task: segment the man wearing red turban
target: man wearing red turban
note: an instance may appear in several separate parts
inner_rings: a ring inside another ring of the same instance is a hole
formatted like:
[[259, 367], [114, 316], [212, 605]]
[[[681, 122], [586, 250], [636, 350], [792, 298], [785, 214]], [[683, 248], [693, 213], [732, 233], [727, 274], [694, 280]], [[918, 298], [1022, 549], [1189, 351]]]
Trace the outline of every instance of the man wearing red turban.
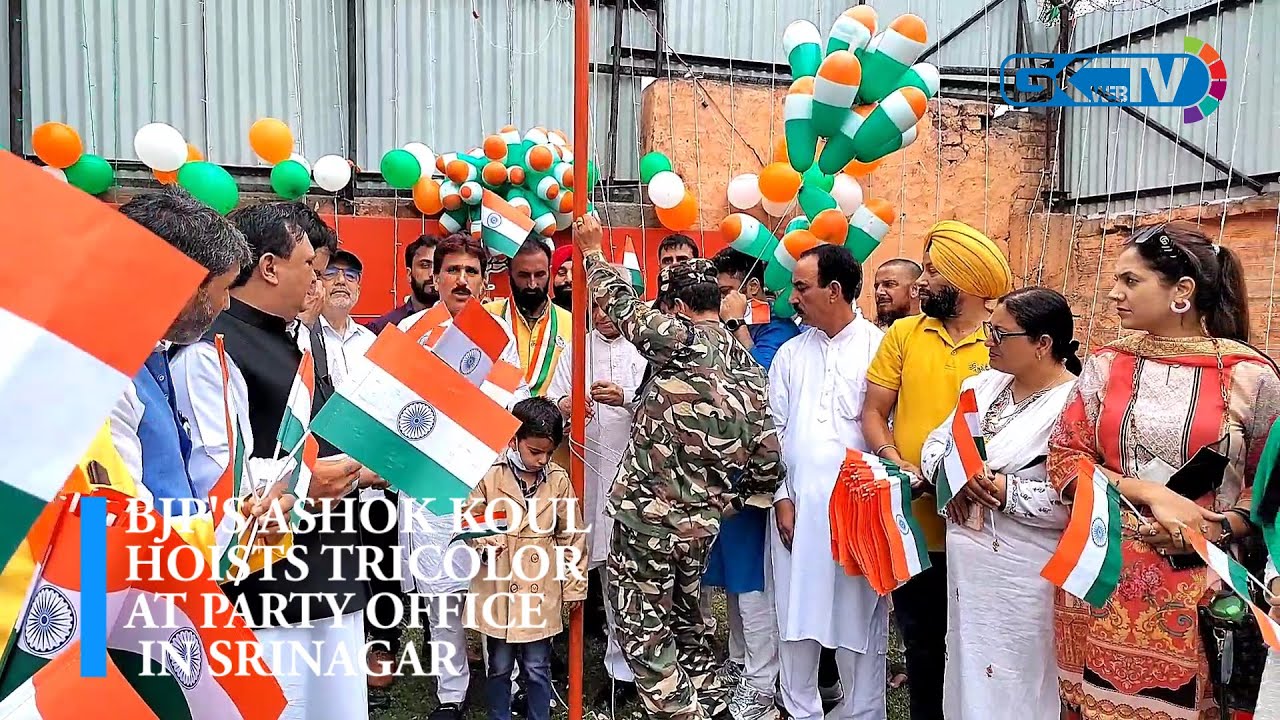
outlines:
[[552, 302], [568, 311], [572, 311], [572, 247], [569, 243], [555, 249], [552, 256], [551, 268], [552, 280]]

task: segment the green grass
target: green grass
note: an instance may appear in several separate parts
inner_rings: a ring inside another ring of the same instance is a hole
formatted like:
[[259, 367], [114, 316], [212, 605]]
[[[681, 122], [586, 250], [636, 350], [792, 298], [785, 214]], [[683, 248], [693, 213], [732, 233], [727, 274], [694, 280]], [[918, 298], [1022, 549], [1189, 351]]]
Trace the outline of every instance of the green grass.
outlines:
[[[376, 705], [370, 720], [423, 720], [436, 705], [434, 677], [403, 677], [397, 678], [390, 691], [371, 691], [371, 704]], [[607, 711], [607, 707], [594, 707], [590, 702], [608, 681], [603, 665], [604, 641], [592, 638], [589, 632], [586, 642], [584, 669], [584, 692], [587, 710]], [[472, 665], [469, 705], [465, 720], [486, 720], [483, 695], [483, 674], [478, 665]], [[723, 593], [716, 592], [712, 610], [717, 619], [717, 627], [713, 642], [719, 659], [727, 656], [727, 626]], [[888, 720], [909, 720], [906, 686], [888, 691]], [[631, 702], [617, 709], [616, 720], [642, 720], [646, 716], [638, 702]], [[889, 658], [891, 663], [902, 664], [902, 651], [895, 626], [891, 623]], [[422, 649], [422, 630], [405, 630], [405, 641], [417, 643]], [[567, 699], [567, 677], [556, 677], [555, 684], [558, 693]], [[555, 707], [553, 718], [562, 720], [567, 716], [566, 707]], [[423, 667], [429, 667], [429, 659], [421, 653]]]

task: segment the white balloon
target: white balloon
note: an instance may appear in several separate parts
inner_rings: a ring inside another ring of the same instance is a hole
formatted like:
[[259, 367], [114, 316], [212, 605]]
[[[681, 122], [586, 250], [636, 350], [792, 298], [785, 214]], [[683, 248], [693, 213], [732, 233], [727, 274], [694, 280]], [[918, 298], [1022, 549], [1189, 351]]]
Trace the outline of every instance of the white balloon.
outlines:
[[188, 151], [187, 144], [181, 133], [171, 126], [164, 123], [151, 123], [139, 129], [135, 135], [134, 144], [135, 153], [141, 161], [153, 170], [167, 172], [176, 171], [186, 162]]
[[68, 182], [65, 172], [61, 169], [51, 166], [42, 166], [41, 169], [50, 175], [64, 183]]
[[735, 209], [747, 210], [756, 206], [762, 199], [758, 183], [758, 176], [754, 174], [742, 174], [732, 179], [727, 188], [728, 201]]
[[318, 186], [328, 192], [336, 192], [346, 187], [353, 177], [351, 167], [345, 159], [337, 155], [324, 155], [316, 161], [312, 171], [313, 178]]
[[648, 194], [652, 203], [659, 208], [668, 209], [676, 207], [684, 198], [686, 191], [684, 182], [677, 174], [671, 171], [664, 171], [656, 174], [648, 184]]
[[844, 173], [840, 173], [834, 176], [834, 183], [830, 194], [837, 202], [841, 212], [847, 216], [851, 216], [863, 203], [864, 199], [863, 190], [855, 179]]
[[795, 204], [794, 201], [775, 202], [766, 198], [762, 198], [761, 205], [765, 212], [772, 217], [781, 217]]
[[420, 142], [411, 142], [405, 145], [403, 149], [409, 152], [418, 160], [422, 170], [421, 177], [431, 177], [439, 173], [436, 168], [436, 156], [429, 146]]
[[289, 159], [299, 163], [310, 173], [312, 169], [311, 165], [302, 154], [296, 152], [291, 154]]

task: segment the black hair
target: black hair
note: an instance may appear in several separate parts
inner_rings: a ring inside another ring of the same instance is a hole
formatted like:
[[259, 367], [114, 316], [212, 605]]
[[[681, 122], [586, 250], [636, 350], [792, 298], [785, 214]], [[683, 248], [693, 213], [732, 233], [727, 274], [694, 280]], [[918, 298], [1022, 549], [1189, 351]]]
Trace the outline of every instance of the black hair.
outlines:
[[516, 403], [510, 413], [522, 423], [516, 433], [517, 440], [526, 440], [532, 438], [550, 439], [554, 446], [559, 446], [563, 439], [563, 417], [555, 403], [544, 397], [534, 396]]
[[1226, 246], [1213, 244], [1205, 235], [1192, 227], [1170, 224], [1147, 229], [1136, 233], [1128, 243], [1155, 273], [1169, 286], [1184, 277], [1192, 278], [1196, 286], [1191, 302], [1203, 320], [1209, 336], [1248, 343], [1250, 320], [1247, 289], [1244, 271], [1238, 256]]
[[206, 281], [234, 269], [242, 271], [253, 262], [253, 254], [242, 232], [214, 209], [191, 195], [182, 188], [169, 186], [157, 192], [135, 196], [118, 208], [122, 214], [161, 238], [206, 269], [208, 273]]
[[252, 253], [251, 263], [243, 268], [231, 287], [240, 287], [246, 285], [264, 255], [271, 254], [283, 259], [288, 259], [298, 244], [307, 239], [302, 229], [292, 221], [290, 211], [285, 208], [286, 203], [266, 203], [238, 208], [227, 217], [243, 234]]
[[444, 260], [448, 255], [461, 253], [477, 258], [479, 261], [482, 275], [488, 272], [489, 254], [485, 245], [468, 233], [456, 233], [447, 236], [440, 240], [435, 248], [433, 256], [435, 271], [438, 275], [443, 265]]
[[332, 254], [338, 250], [338, 237], [336, 233], [313, 208], [300, 201], [278, 202], [283, 208], [288, 218], [308, 239], [316, 253], [325, 248]]
[[674, 233], [664, 238], [660, 243], [657, 251], [659, 256], [666, 251], [671, 251], [681, 247], [687, 247], [691, 249], [693, 258], [697, 258], [701, 257], [699, 248], [691, 237], [681, 233]]
[[718, 273], [730, 275], [735, 278], [741, 278], [743, 283], [751, 279], [756, 279], [764, 287], [765, 263], [730, 246], [722, 249], [712, 259]]
[[798, 260], [807, 257], [815, 257], [817, 265], [818, 286], [826, 288], [833, 282], [839, 282], [843, 299], [851, 303], [855, 301], [862, 290], [862, 267], [854, 258], [850, 250], [842, 246], [823, 243], [803, 252]]
[[923, 273], [923, 267], [917, 262], [908, 258], [895, 258], [884, 262], [876, 269], [898, 267], [906, 270], [910, 274], [913, 281], [919, 278]]
[[404, 264], [407, 269], [411, 269], [415, 258], [419, 250], [424, 249], [434, 249], [439, 243], [441, 238], [437, 236], [428, 234], [423, 234], [405, 247], [404, 254]]
[[1056, 291], [1043, 287], [1024, 287], [1013, 291], [1001, 297], [998, 301], [1014, 319], [1032, 341], [1047, 336], [1051, 341], [1051, 353], [1055, 359], [1063, 363], [1066, 369], [1078, 377], [1083, 366], [1078, 357], [1079, 343], [1074, 338], [1074, 318], [1069, 304], [1065, 297]]
[[549, 264], [551, 260], [553, 252], [546, 242], [541, 239], [533, 237], [530, 237], [525, 239], [516, 251], [515, 256], [525, 255], [523, 254], [541, 253], [546, 257]]
[[670, 298], [680, 300], [693, 312], [707, 312], [719, 310], [721, 302], [720, 288], [716, 283], [708, 281], [687, 285], [671, 292]]

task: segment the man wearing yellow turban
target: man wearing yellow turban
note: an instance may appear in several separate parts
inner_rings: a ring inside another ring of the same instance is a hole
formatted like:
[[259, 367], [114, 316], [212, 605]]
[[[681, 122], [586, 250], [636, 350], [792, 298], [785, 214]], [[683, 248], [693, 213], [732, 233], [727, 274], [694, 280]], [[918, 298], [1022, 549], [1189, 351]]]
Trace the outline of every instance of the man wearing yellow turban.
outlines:
[[[923, 482], [918, 469], [925, 438], [945, 420], [957, 403], [962, 381], [989, 368], [989, 359], [984, 324], [990, 317], [989, 303], [1012, 290], [1011, 270], [1001, 250], [979, 230], [959, 221], [941, 221], [928, 232], [923, 259], [924, 273], [917, 282], [922, 314], [897, 320], [888, 330], [867, 373], [868, 384], [863, 413], [863, 435], [876, 454], [898, 463]], [[912, 720], [942, 720], [947, 584], [944, 523], [937, 513], [935, 498], [928, 496], [913, 501], [913, 512], [925, 533], [932, 566], [893, 593], [894, 610], [905, 645]], [[892, 431], [888, 421], [894, 418]]]

